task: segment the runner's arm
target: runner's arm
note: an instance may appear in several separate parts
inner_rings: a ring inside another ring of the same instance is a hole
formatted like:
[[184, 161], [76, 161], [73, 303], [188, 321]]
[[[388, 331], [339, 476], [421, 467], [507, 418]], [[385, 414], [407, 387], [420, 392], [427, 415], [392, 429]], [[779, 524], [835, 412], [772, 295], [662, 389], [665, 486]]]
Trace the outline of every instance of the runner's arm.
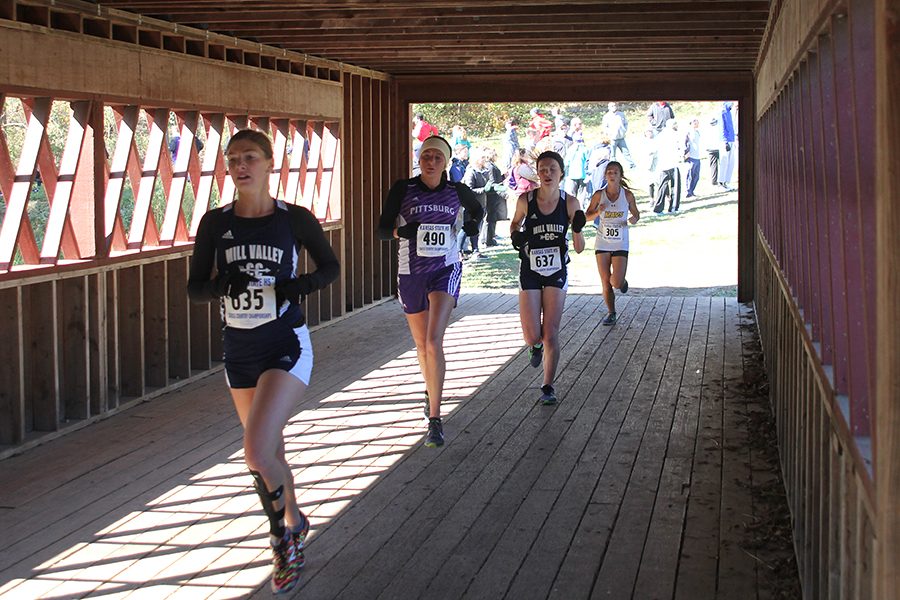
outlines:
[[585, 212], [587, 221], [592, 221], [598, 217], [605, 205], [605, 201], [603, 199], [603, 190], [596, 190], [591, 196], [588, 207]]
[[466, 185], [457, 183], [456, 188], [460, 201], [462, 205], [468, 213], [469, 220], [476, 221], [480, 221], [484, 215], [484, 210], [477, 200], [474, 192]]
[[397, 222], [403, 197], [403, 189], [405, 185], [405, 180], [400, 180], [392, 186], [384, 203], [377, 229], [377, 233], [380, 240], [389, 240], [397, 238], [396, 232]]
[[308, 209], [301, 207], [295, 207], [293, 214], [295, 235], [299, 243], [306, 248], [316, 267], [315, 270], [303, 274], [298, 278], [303, 278], [309, 288], [309, 293], [323, 288], [338, 278], [340, 270], [339, 263], [319, 221]]
[[215, 221], [221, 211], [209, 211], [202, 218], [194, 242], [194, 250], [191, 258], [187, 289], [188, 296], [193, 303], [204, 303], [219, 298], [213, 291], [213, 273], [215, 260], [216, 242], [216, 237], [213, 232], [217, 229]]
[[633, 225], [637, 223], [640, 218], [640, 214], [639, 210], [637, 206], [635, 197], [630, 190], [626, 190], [626, 198], [628, 202], [629, 208], [629, 212], [631, 213], [631, 217], [629, 219], [629, 223]]
[[[577, 212], [581, 210], [579, 201], [573, 196], [567, 193], [566, 195], [567, 209], [568, 216], [570, 223]], [[572, 232], [573, 247], [576, 253], [580, 253], [584, 250], [585, 244], [584, 236], [582, 231], [576, 232]]]

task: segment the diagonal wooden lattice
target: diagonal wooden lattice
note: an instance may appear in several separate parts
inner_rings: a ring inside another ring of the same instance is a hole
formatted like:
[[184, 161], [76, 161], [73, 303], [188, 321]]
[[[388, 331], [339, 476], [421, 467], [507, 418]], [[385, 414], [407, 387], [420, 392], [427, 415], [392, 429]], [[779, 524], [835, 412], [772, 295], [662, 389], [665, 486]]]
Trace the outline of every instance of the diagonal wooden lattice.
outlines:
[[[236, 130], [249, 127], [265, 131], [273, 140], [274, 168], [270, 181], [270, 195], [308, 207], [322, 222], [340, 219], [340, 143], [337, 123], [300, 119], [242, 115], [132, 105], [106, 105], [94, 100], [55, 100], [51, 98], [20, 98], [26, 126], [19, 147], [12, 149], [4, 131], [0, 128], [0, 187], [4, 212], [0, 236], [0, 272], [121, 255], [187, 243], [193, 238], [202, 215], [212, 207], [233, 202], [236, 191], [226, 171], [223, 148]], [[46, 218], [38, 221], [29, 217], [29, 202], [41, 202], [33, 198], [37, 183], [43, 186], [47, 204]], [[62, 103], [70, 116], [65, 124], [49, 122], [51, 111]], [[53, 148], [48, 130], [53, 128], [57, 148]], [[10, 96], [0, 93], [0, 102], [5, 103]]]

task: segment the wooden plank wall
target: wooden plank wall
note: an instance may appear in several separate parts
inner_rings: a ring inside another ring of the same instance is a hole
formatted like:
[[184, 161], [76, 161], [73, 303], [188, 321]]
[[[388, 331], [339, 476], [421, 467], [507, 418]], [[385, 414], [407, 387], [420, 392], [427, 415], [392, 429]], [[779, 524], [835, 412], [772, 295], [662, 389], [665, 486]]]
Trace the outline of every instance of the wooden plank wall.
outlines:
[[877, 251], [877, 330], [879, 335], [876, 360], [878, 408], [875, 430], [876, 442], [876, 497], [879, 510], [876, 530], [878, 559], [875, 597], [884, 598], [900, 596], [900, 470], [900, 377], [900, 259], [900, 182], [900, 115], [895, 109], [900, 102], [900, 0], [877, 2], [874, 20], [877, 25], [875, 33], [876, 119], [877, 216], [874, 233], [879, 241]]
[[396, 177], [409, 177], [398, 166], [391, 147], [402, 133], [391, 109], [391, 82], [349, 73], [344, 73], [344, 125], [346, 133], [344, 140], [344, 169], [345, 211], [344, 228], [346, 239], [343, 263], [346, 311], [355, 310], [391, 295], [396, 291], [396, 248], [394, 242], [378, 240], [375, 230], [387, 192]]
[[[0, 187], [6, 203], [0, 236], [7, 263], [0, 271], [0, 304], [12, 318], [0, 319], [0, 334], [6, 342], [0, 350], [0, 458], [164, 392], [220, 366], [222, 350], [218, 307], [189, 304], [185, 291], [193, 235], [200, 218], [214, 200], [220, 205], [232, 200], [234, 189], [225, 173], [221, 146], [234, 128], [251, 126], [267, 132], [274, 140], [276, 169], [271, 180], [272, 194], [310, 208], [320, 220], [343, 265], [340, 281], [306, 299], [307, 322], [314, 326], [382, 298], [393, 290], [389, 244], [375, 243], [374, 224], [386, 187], [391, 122], [384, 110], [391, 94], [386, 76], [336, 64], [294, 63], [298, 56], [269, 57], [225, 48], [216, 62], [217, 45], [172, 44], [173, 34], [150, 35], [117, 12], [104, 40], [94, 33], [78, 38], [82, 20], [96, 26], [97, 14], [63, 19], [50, 6], [5, 12], [8, 17], [28, 18], [27, 24], [0, 19], [0, 100], [22, 101], [28, 121], [24, 147], [13, 153], [0, 131]], [[41, 250], [35, 243], [35, 226], [24, 209], [39, 169], [51, 209]], [[48, 142], [48, 111], [61, 105], [73, 111], [66, 153], [60, 162]], [[173, 118], [188, 152], [171, 155], [167, 143]], [[121, 207], [123, 189], [131, 185], [136, 205], [126, 224]], [[231, 97], [217, 92], [222, 86], [247, 90], [238, 106], [222, 104]], [[163, 190], [163, 216], [151, 212], [150, 191]], [[344, 84], [353, 96], [353, 121], [344, 124]], [[163, 84], [160, 74], [180, 73], [193, 87]], [[200, 123], [206, 143], [202, 157], [191, 141]], [[89, 66], [103, 63], [124, 70], [114, 78]], [[110, 148], [103, 139], [111, 124], [117, 136]], [[58, 89], [51, 87], [57, 67], [65, 70]], [[184, 200], [186, 190], [197, 199], [192, 210]], [[71, 195], [62, 183], [75, 179]], [[304, 252], [300, 270], [311, 268]], [[163, 24], [146, 22], [149, 33]], [[15, 196], [22, 211], [10, 209]], [[135, 86], [125, 92], [122, 79]], [[201, 49], [214, 55], [194, 56]], [[66, 24], [64, 34], [53, 29]]]
[[793, 529], [798, 565], [805, 598], [873, 598], [875, 527], [876, 516], [871, 475], [844, 417], [840, 400], [836, 397], [819, 355], [819, 346], [811, 336], [806, 322], [772, 250], [760, 231], [758, 242], [756, 312], [765, 355], [786, 490], [793, 519]]
[[879, 407], [892, 400], [878, 393], [878, 338], [884, 332], [877, 314], [879, 251], [887, 233], [876, 235], [877, 207], [876, 183], [882, 174], [876, 167], [876, 119], [875, 0], [802, 2], [791, 0], [780, 3], [777, 21], [771, 22], [757, 78], [757, 201], [756, 306], [770, 380], [786, 487], [793, 516], [795, 541], [805, 598], [876, 598], [876, 582], [887, 573], [876, 568], [880, 516], [875, 488], [892, 483], [876, 478], [874, 460], [881, 448], [874, 436]]

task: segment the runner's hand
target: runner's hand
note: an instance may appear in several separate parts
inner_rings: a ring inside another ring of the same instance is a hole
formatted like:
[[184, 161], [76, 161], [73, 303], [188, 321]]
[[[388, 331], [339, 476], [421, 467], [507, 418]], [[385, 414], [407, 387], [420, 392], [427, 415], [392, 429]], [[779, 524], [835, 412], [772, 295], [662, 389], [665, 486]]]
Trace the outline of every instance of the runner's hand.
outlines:
[[304, 300], [306, 296], [314, 290], [310, 278], [306, 275], [301, 275], [297, 278], [286, 279], [275, 284], [276, 298], [279, 306], [284, 298], [295, 304], [301, 304]]
[[411, 240], [416, 238], [417, 231], [420, 223], [415, 222], [411, 222], [397, 228], [397, 233], [398, 237], [407, 239]]
[[511, 241], [513, 246], [517, 251], [521, 251], [524, 246], [527, 242], [527, 237], [524, 232], [519, 230], [511, 233]]
[[581, 210], [577, 210], [572, 219], [572, 229], [573, 233], [580, 233], [582, 230], [586, 223], [586, 218], [585, 213]]
[[257, 279], [242, 271], [235, 267], [229, 267], [223, 273], [219, 273], [216, 278], [212, 281], [212, 288], [213, 294], [217, 297], [229, 296], [229, 298], [236, 299], [248, 289], [248, 285], [252, 282], [256, 282]]

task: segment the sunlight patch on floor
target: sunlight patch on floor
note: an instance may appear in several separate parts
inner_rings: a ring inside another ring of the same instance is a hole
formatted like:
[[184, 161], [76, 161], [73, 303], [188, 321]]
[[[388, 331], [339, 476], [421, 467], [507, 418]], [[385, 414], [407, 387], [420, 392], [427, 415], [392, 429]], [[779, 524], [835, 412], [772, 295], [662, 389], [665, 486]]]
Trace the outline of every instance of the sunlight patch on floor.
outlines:
[[[90, 541], [76, 540], [31, 572], [0, 586], [0, 598], [68, 598], [89, 595], [137, 598], [241, 598], [267, 582], [271, 572], [266, 524], [240, 451], [191, 475], [187, 467], [184, 482], [161, 484], [156, 496], [132, 501], [143, 506], [102, 529]], [[320, 401], [294, 415], [285, 430], [287, 458], [293, 469], [299, 503], [312, 520], [311, 539], [395, 465], [421, 444], [425, 431], [423, 385], [414, 348]], [[523, 348], [518, 314], [466, 316], [450, 326], [444, 339], [447, 368], [443, 415], [448, 415]]]

